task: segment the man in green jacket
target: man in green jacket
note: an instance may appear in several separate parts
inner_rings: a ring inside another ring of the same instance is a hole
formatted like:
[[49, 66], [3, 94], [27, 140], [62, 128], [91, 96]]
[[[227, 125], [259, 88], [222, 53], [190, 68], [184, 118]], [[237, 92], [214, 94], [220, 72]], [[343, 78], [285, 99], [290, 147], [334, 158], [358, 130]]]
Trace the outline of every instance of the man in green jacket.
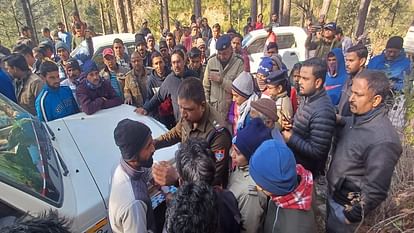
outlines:
[[342, 44], [340, 41], [336, 40], [336, 23], [332, 22], [331, 22], [324, 25], [323, 28], [322, 32], [316, 32], [316, 38], [313, 38], [314, 31], [309, 31], [307, 39], [305, 43], [306, 49], [311, 50], [316, 50], [314, 56], [322, 59], [326, 59], [327, 54], [334, 48], [342, 48]]

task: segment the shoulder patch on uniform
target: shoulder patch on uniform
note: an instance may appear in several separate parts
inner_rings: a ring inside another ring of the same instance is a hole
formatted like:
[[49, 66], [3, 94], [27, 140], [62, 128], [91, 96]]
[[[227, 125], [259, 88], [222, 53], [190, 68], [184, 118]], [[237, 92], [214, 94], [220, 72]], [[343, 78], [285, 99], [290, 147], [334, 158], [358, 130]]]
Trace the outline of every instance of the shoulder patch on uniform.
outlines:
[[224, 159], [225, 151], [224, 149], [219, 149], [221, 150], [215, 150], [214, 153], [217, 163], [218, 162], [222, 161]]

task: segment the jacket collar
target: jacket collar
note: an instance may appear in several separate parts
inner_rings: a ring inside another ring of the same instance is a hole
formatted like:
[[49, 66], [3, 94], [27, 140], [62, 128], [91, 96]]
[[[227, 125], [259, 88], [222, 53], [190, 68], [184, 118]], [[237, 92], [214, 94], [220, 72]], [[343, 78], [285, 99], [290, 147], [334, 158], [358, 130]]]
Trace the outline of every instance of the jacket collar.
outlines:
[[381, 114], [385, 114], [386, 112], [385, 105], [383, 104], [382, 103], [379, 107], [375, 108], [368, 112], [362, 115], [357, 115], [353, 114], [352, 117], [352, 121], [353, 125], [361, 125], [365, 123], [370, 121], [376, 117]]
[[309, 103], [310, 103], [316, 100], [325, 95], [326, 95], [326, 92], [324, 88], [320, 89], [319, 91], [317, 91], [312, 95], [306, 98], [306, 102]]
[[[194, 130], [197, 130], [201, 132], [205, 132], [207, 127], [207, 124], [210, 113], [209, 105], [207, 104], [206, 103], [206, 108], [202, 118], [200, 121], [201, 122], [197, 122], [196, 127]], [[192, 126], [191, 128], [193, 128]]]
[[139, 169], [138, 170], [133, 168], [126, 162], [121, 158], [120, 163], [121, 167], [128, 176], [132, 179], [136, 180], [140, 178], [144, 172], [143, 168], [139, 167]]

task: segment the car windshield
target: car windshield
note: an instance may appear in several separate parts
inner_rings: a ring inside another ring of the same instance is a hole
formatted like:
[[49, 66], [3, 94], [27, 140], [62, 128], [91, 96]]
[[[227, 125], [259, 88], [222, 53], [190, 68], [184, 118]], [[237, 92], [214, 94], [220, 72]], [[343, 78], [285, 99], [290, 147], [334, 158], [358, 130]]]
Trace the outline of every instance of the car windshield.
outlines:
[[55, 205], [59, 205], [61, 202], [63, 187], [61, 174], [54, 149], [52, 145], [47, 131], [42, 123], [24, 110], [19, 106], [0, 94], [0, 181]]

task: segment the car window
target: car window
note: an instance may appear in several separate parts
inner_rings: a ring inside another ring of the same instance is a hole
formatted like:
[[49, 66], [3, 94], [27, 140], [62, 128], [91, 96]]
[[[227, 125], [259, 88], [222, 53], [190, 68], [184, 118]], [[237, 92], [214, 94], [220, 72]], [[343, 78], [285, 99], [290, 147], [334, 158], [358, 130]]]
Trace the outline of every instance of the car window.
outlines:
[[55, 152], [50, 141], [46, 130], [41, 122], [26, 112], [20, 107], [10, 101], [2, 95], [0, 95], [0, 181], [39, 198], [43, 199], [48, 202], [57, 205], [61, 203], [63, 187], [61, 175], [56, 158]]
[[255, 40], [252, 44], [248, 46], [247, 50], [248, 54], [261, 53], [263, 53], [264, 49], [264, 46], [266, 41], [266, 37], [262, 37], [264, 38], [259, 38]]
[[[295, 34], [289, 33], [285, 34], [281, 34], [277, 35], [277, 42], [279, 50], [284, 49], [291, 48], [295, 48], [297, 47], [294, 35]], [[247, 50], [248, 54], [261, 53], [263, 53], [267, 37], [263, 37], [261, 38], [257, 38], [252, 44], [248, 46]]]
[[295, 39], [294, 34], [288, 33], [290, 34], [283, 34], [277, 35], [277, 43], [280, 51], [281, 48], [282, 49], [295, 48], [297, 47]]

